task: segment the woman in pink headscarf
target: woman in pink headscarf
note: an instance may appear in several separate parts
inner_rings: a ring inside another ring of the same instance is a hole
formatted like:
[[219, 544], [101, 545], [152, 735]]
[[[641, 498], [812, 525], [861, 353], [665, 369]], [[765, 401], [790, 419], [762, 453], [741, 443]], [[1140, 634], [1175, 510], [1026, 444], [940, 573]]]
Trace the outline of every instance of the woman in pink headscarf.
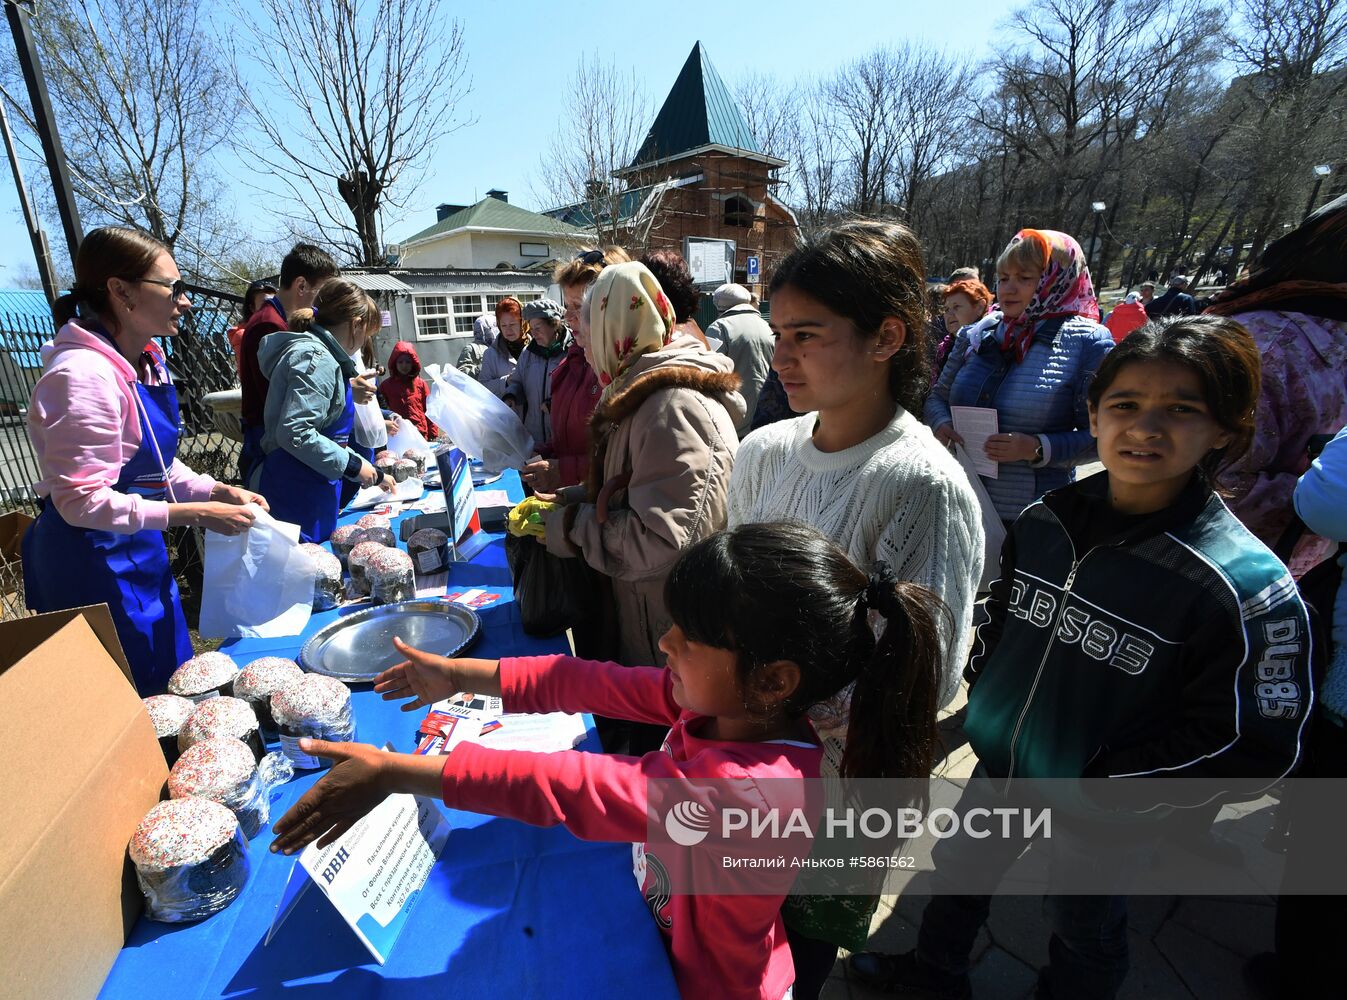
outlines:
[[1115, 343], [1108, 329], [1099, 323], [1100, 313], [1083, 252], [1076, 239], [1056, 231], [1025, 229], [1016, 234], [997, 261], [997, 301], [984, 320], [961, 330], [940, 376], [927, 401], [923, 415], [939, 439], [949, 447], [964, 441], [954, 429], [951, 406], [991, 408], [997, 412], [998, 432], [987, 440], [983, 454], [998, 465], [998, 477], [980, 477], [999, 516], [1008, 523], [1046, 491], [1063, 486], [1072, 479], [1074, 467], [1096, 454], [1089, 429], [1086, 390], [1096, 368]]

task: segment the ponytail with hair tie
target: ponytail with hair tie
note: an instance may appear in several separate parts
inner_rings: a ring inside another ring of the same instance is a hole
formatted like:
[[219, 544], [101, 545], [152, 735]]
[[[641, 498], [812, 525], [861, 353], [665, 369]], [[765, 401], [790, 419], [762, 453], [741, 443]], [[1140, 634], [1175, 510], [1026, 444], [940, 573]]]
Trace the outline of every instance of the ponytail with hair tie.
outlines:
[[875, 565], [874, 571], [869, 575], [866, 588], [858, 597], [858, 610], [864, 612], [873, 609], [887, 621], [904, 613], [896, 591], [897, 577], [888, 561], [879, 560]]

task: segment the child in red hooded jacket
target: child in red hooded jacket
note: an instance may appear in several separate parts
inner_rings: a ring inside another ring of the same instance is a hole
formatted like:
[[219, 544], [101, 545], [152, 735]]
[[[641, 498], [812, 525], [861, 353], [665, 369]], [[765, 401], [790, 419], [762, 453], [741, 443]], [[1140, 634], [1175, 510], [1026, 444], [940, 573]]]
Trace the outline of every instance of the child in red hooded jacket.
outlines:
[[390, 353], [387, 368], [389, 373], [380, 384], [378, 391], [388, 408], [411, 422], [428, 441], [438, 436], [440, 430], [426, 415], [426, 404], [429, 393], [428, 385], [419, 377], [421, 364], [414, 347], [410, 342], [398, 341]]

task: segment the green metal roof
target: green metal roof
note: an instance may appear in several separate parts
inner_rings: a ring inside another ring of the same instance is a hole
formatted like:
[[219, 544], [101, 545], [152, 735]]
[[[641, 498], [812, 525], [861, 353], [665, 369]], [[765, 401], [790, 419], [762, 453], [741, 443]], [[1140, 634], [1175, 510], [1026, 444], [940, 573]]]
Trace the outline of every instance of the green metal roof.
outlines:
[[429, 227], [401, 241], [406, 244], [465, 228], [476, 228], [510, 230], [532, 233], [549, 233], [561, 236], [575, 235], [579, 232], [576, 228], [554, 218], [527, 210], [492, 197], [487, 197], [477, 203], [451, 215]]
[[700, 40], [692, 50], [630, 167], [664, 159], [708, 145], [718, 145], [762, 154], [727, 87], [713, 66]]
[[[607, 224], [621, 224], [635, 215], [656, 185], [648, 185], [622, 191], [616, 201], [618, 217], [615, 221], [609, 218], [607, 210], [612, 203], [611, 195], [598, 199], [602, 223]], [[594, 211], [595, 205], [587, 200], [551, 210], [549, 214], [575, 226], [586, 228], [593, 227], [595, 223]]]

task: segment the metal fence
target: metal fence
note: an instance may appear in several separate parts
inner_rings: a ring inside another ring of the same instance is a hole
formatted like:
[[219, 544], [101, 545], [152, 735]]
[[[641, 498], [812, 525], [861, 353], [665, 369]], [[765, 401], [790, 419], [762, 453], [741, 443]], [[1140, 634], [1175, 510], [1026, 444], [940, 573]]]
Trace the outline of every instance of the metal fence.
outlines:
[[[226, 333], [237, 321], [243, 300], [238, 295], [198, 286], [188, 286], [194, 309], [183, 320], [177, 337], [158, 339], [178, 391], [180, 416], [179, 459], [195, 471], [210, 474], [220, 481], [237, 482], [239, 443], [217, 429], [215, 416], [203, 398], [207, 393], [229, 389], [237, 384], [235, 358]], [[41, 346], [56, 333], [51, 319], [0, 313], [0, 514], [17, 511], [36, 517], [38, 510], [34, 484], [41, 478], [26, 427], [28, 402], [41, 370]], [[201, 579], [200, 540], [197, 530], [176, 528], [168, 532], [169, 549], [190, 623], [195, 621]], [[21, 573], [16, 553], [0, 553], [0, 620], [24, 615]]]

